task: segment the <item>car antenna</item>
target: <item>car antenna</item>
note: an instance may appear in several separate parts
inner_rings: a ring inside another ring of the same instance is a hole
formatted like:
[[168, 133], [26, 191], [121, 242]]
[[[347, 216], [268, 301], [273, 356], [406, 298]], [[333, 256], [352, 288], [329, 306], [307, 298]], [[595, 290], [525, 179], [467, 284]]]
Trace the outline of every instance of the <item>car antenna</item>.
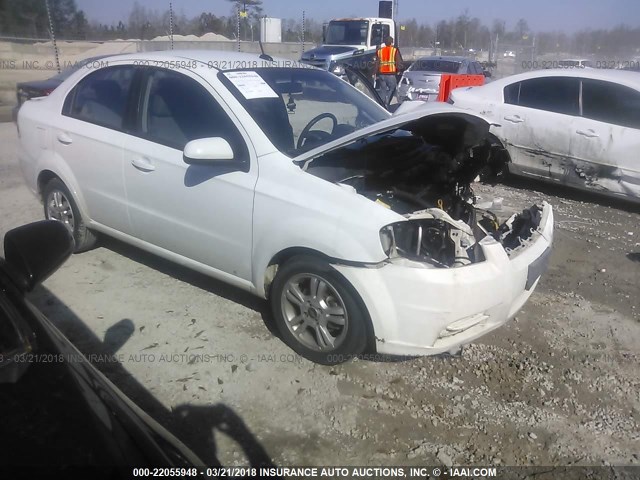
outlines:
[[275, 60], [271, 57], [271, 56], [265, 53], [263, 45], [261, 39], [259, 39], [259, 44], [261, 52], [261, 54], [258, 58], [272, 62]]

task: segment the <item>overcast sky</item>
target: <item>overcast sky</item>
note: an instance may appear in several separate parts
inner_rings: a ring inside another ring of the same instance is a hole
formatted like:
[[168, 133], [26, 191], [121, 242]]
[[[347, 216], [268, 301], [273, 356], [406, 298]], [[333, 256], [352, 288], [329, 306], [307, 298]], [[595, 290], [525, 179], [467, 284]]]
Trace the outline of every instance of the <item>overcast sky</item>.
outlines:
[[[560, 30], [570, 32], [585, 28], [609, 28], [622, 23], [632, 26], [640, 26], [640, 0], [466, 0], [399, 0], [399, 20], [415, 17], [418, 21], [433, 24], [440, 20], [455, 17], [467, 9], [471, 17], [477, 16], [489, 27], [493, 19], [501, 18], [507, 22], [507, 28], [513, 28], [519, 18], [525, 18], [534, 31]], [[265, 15], [278, 18], [292, 18], [301, 17], [303, 9], [308, 16], [320, 21], [347, 16], [378, 16], [378, 0], [263, 0]], [[76, 0], [79, 9], [84, 10], [90, 20], [108, 24], [122, 20], [126, 22], [133, 3], [131, 0]], [[227, 0], [173, 0], [174, 10], [190, 17], [197, 15], [204, 11], [220, 16], [230, 15], [231, 7]], [[159, 12], [168, 9], [169, 0], [137, 0], [141, 5]]]

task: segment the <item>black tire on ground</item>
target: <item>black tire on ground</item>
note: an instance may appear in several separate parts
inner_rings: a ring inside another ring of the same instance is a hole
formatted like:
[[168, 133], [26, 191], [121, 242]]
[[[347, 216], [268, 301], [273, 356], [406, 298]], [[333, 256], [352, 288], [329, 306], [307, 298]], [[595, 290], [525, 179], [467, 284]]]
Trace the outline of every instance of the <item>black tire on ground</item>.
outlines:
[[[86, 227], [79, 209], [74, 199], [66, 185], [59, 178], [52, 178], [45, 186], [42, 193], [44, 208], [44, 214], [46, 219], [62, 220], [59, 218], [53, 218], [51, 210], [51, 203], [54, 202], [54, 198], [62, 199], [64, 204], [69, 206], [71, 211], [73, 225], [68, 221], [63, 221], [72, 233], [75, 243], [74, 252], [77, 253], [89, 250], [93, 248], [97, 241], [96, 235]], [[59, 215], [68, 219], [68, 213]]]
[[[370, 332], [368, 314], [358, 294], [342, 275], [321, 259], [310, 256], [298, 256], [291, 259], [279, 268], [270, 291], [270, 303], [275, 322], [284, 342], [298, 354], [316, 363], [327, 365], [339, 364], [363, 353], [369, 344]], [[292, 294], [292, 284], [297, 286], [302, 298]], [[327, 337], [334, 340], [334, 347], [327, 341]], [[330, 337], [321, 335], [321, 331], [329, 333]], [[309, 347], [315, 340], [316, 348]], [[317, 289], [313, 291], [314, 279]], [[290, 322], [286, 319], [298, 319]], [[298, 303], [289, 299], [295, 298]]]

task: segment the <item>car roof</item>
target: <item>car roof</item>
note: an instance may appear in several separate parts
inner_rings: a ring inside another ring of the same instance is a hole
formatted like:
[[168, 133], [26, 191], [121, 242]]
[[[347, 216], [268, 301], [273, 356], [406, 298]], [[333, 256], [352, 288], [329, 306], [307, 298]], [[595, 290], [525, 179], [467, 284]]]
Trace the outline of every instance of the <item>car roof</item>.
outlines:
[[212, 69], [223, 71], [236, 69], [249, 68], [253, 68], [256, 63], [258, 67], [274, 68], [285, 66], [294, 68], [298, 67], [303, 68], [315, 68], [301, 63], [297, 60], [293, 60], [281, 57], [271, 57], [273, 62], [266, 59], [260, 58], [260, 54], [231, 51], [209, 50], [169, 50], [167, 51], [139, 52], [138, 53], [114, 55], [106, 58], [108, 62], [111, 58], [115, 61], [146, 60], [161, 62], [168, 62], [195, 61], [210, 65]]

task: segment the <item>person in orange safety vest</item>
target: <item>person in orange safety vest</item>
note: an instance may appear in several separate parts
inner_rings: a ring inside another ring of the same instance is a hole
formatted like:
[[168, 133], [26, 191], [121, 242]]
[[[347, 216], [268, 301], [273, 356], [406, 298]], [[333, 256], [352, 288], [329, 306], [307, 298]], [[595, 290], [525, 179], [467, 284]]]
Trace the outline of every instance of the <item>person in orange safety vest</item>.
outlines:
[[377, 50], [376, 66], [377, 80], [377, 88], [386, 106], [388, 106], [397, 88], [397, 76], [402, 64], [402, 57], [398, 48], [393, 45], [394, 39], [389, 35], [385, 40], [385, 46]]

